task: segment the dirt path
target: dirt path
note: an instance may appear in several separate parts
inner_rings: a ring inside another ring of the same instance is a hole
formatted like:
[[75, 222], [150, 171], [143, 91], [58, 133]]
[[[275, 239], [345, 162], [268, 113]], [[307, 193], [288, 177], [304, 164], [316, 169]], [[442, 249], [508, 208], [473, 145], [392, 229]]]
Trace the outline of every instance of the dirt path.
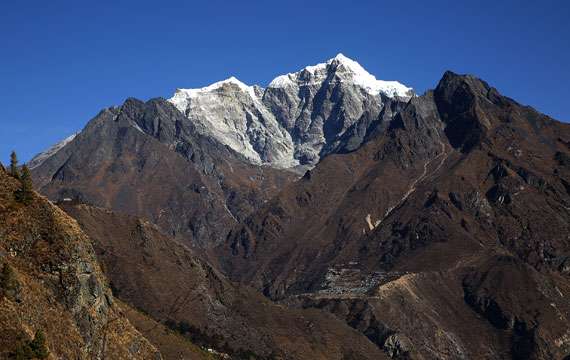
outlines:
[[[412, 182], [408, 190], [398, 202], [394, 205], [388, 208], [383, 217], [379, 222], [378, 221], [376, 226], [378, 226], [397, 209], [404, 204], [408, 197], [416, 191], [416, 186], [420, 183], [425, 179], [435, 173], [441, 168], [448, 157], [449, 154], [447, 153], [445, 144], [439, 138], [439, 142], [441, 146], [441, 153], [432, 159], [426, 162], [423, 167], [423, 171], [421, 175]], [[433, 162], [437, 160], [441, 158], [440, 162], [434, 170], [428, 173], [429, 168]]]

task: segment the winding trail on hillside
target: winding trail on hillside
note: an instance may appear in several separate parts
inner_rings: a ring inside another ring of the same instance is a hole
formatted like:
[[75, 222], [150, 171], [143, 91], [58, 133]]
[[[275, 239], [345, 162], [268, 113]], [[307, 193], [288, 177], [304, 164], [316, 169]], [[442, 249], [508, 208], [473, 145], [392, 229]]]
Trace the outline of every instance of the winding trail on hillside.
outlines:
[[[377, 221], [376, 227], [378, 226], [396, 210], [402, 206], [411, 194], [415, 192], [417, 188], [417, 185], [430, 176], [436, 173], [442, 167], [444, 163], [447, 159], [449, 155], [447, 151], [444, 143], [439, 138], [438, 141], [441, 146], [441, 152], [437, 156], [430, 160], [426, 162], [423, 166], [423, 170], [422, 174], [411, 183], [409, 188], [400, 200], [394, 205], [388, 208], [385, 214], [381, 220]], [[441, 159], [438, 165], [433, 171], [429, 172], [428, 171], [433, 162], [439, 160], [437, 159]]]

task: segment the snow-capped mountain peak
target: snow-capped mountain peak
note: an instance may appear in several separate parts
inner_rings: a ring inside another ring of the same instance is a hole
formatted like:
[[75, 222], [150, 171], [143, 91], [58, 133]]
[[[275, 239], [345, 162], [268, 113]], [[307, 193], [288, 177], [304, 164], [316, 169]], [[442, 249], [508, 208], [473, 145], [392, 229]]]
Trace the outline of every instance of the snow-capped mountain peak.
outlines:
[[[385, 101], [380, 95], [396, 101], [407, 101], [413, 94], [413, 90], [396, 81], [378, 80], [357, 62], [340, 53], [333, 58], [325, 62], [305, 67], [299, 71], [279, 76], [272, 81], [266, 89], [245, 84], [233, 76], [201, 88], [189, 89], [178, 89], [169, 101], [194, 122], [199, 130], [233, 149], [255, 164], [266, 164], [278, 167], [291, 167], [301, 164], [314, 165], [322, 156], [344, 146], [342, 139], [352, 138], [350, 142], [354, 147], [363, 141], [365, 135], [353, 133], [357, 128], [353, 126], [357, 121], [369, 123], [377, 120]], [[336, 100], [330, 97], [330, 90], [341, 84], [343, 110], [332, 113]], [[339, 130], [333, 134], [325, 134], [323, 118], [329, 123]], [[315, 109], [312, 104], [322, 104]], [[320, 100], [312, 102], [317, 95]]]
[[330, 73], [333, 72], [343, 81], [352, 83], [361, 87], [373, 96], [377, 96], [381, 93], [391, 98], [398, 97], [405, 99], [410, 98], [414, 90], [396, 81], [389, 81], [379, 80], [367, 71], [357, 62], [340, 53], [333, 58], [324, 63], [308, 66], [297, 72], [287, 74], [276, 77], [269, 85], [270, 88], [284, 88], [290, 86], [299, 86], [314, 85], [326, 80]]
[[186, 89], [182, 88], [176, 89], [174, 96], [169, 101], [174, 104], [177, 108], [181, 109], [187, 107], [189, 99], [197, 97], [207, 93], [211, 93], [219, 90], [228, 85], [235, 85], [242, 91], [246, 93], [253, 98], [257, 98], [254, 86], [249, 86], [239, 80], [232, 75], [230, 78], [216, 82], [210, 85], [200, 88], [192, 88]]
[[364, 88], [374, 95], [382, 93], [389, 97], [398, 96], [404, 98], [409, 98], [413, 91], [412, 89], [396, 81], [389, 81], [379, 80], [367, 71], [357, 62], [340, 53], [334, 58], [328, 61], [330, 65], [336, 62], [344, 67], [353, 74], [352, 81], [356, 84]]
[[[386, 101], [407, 101], [413, 94], [412, 89], [396, 81], [378, 80], [357, 62], [340, 53], [326, 62], [305, 67], [299, 71], [279, 76], [272, 81], [266, 89], [255, 85], [251, 86], [233, 77], [200, 88], [178, 89], [168, 101], [178, 108], [204, 134], [216, 139], [242, 155], [254, 164], [265, 164], [277, 167], [286, 168], [302, 165], [313, 166], [322, 156], [347, 146], [343, 151], [356, 147], [364, 141], [365, 134], [359, 133], [357, 123], [363, 126], [377, 120]], [[325, 132], [326, 125], [336, 129], [335, 133]]]
[[298, 163], [293, 156], [293, 146], [290, 134], [279, 125], [274, 116], [262, 103], [263, 89], [257, 86], [248, 86], [233, 76], [229, 78], [199, 89], [177, 89], [173, 97], [168, 100], [191, 120], [196, 124], [197, 129], [203, 133], [216, 139], [242, 155], [251, 162], [259, 165], [270, 163], [274, 166], [288, 168], [294, 166]]

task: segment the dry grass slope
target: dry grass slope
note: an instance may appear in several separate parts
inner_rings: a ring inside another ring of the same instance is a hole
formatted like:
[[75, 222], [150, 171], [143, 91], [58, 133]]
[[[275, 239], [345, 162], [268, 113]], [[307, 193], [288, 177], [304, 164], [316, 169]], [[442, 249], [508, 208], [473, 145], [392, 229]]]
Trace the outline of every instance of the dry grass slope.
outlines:
[[85, 359], [160, 359], [161, 355], [153, 345], [134, 328], [116, 305], [95, 257], [90, 241], [74, 220], [43, 197], [34, 193], [28, 205], [16, 201], [14, 195], [20, 186], [19, 182], [0, 169], [0, 267], [10, 273], [9, 290], [0, 292], [0, 358], [14, 358], [17, 351], [33, 339], [37, 331], [43, 332], [49, 353], [48, 358]]

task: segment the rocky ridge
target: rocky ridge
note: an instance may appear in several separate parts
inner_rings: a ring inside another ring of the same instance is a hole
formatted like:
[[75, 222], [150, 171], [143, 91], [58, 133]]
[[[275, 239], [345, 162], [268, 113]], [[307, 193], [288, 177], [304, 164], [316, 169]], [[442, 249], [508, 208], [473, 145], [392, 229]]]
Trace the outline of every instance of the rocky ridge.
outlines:
[[276, 77], [265, 89], [258, 86], [248, 86], [233, 77], [201, 89], [178, 89], [170, 101], [205, 133], [242, 154], [251, 162], [282, 168], [288, 168], [300, 165], [314, 166], [320, 158], [335, 151], [356, 149], [363, 140], [371, 123], [380, 121], [379, 116], [387, 102], [397, 101], [405, 102], [414, 95], [413, 90], [395, 81], [378, 80], [355, 61], [339, 54], [327, 62], [305, 68], [297, 72]]
[[200, 134], [192, 123], [170, 103], [162, 99], [154, 99], [145, 103], [135, 99], [129, 99], [121, 106], [103, 110], [69, 143], [32, 170], [36, 186], [52, 200], [74, 199], [149, 219], [160, 226], [164, 232], [184, 240], [190, 244], [206, 247], [219, 242], [224, 239], [228, 229], [275, 193], [282, 184], [296, 177], [292, 172], [250, 165], [241, 155], [213, 139]]

